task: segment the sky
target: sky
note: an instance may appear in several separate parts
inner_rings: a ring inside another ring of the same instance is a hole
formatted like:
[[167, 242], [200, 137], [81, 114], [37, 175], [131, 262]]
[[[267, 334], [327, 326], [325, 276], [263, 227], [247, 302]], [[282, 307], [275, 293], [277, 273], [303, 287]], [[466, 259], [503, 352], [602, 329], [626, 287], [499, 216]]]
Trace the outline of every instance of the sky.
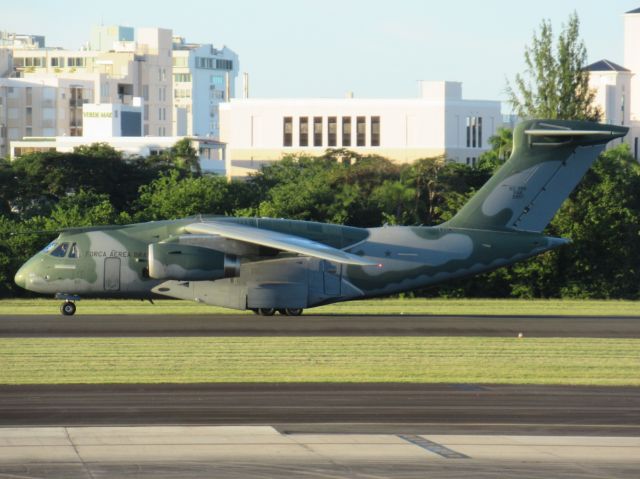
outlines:
[[254, 98], [342, 97], [350, 90], [357, 98], [404, 98], [418, 96], [418, 80], [446, 80], [463, 82], [463, 97], [470, 99], [504, 100], [507, 81], [524, 71], [523, 51], [543, 19], [550, 19], [557, 34], [574, 10], [581, 20], [581, 36], [586, 45], [590, 63], [605, 58], [617, 63], [623, 63], [623, 13], [640, 7], [640, 0], [538, 0], [531, 2], [512, 0], [451, 0], [445, 1], [413, 0], [209, 0], [150, 1], [146, 0], [113, 0], [98, 2], [83, 2], [67, 0], [26, 0], [15, 2], [6, 1], [0, 17], [0, 31], [46, 35], [47, 46], [77, 49], [89, 39], [91, 26], [96, 24], [170, 28], [191, 42], [225, 45], [239, 54], [241, 72], [248, 72], [250, 79], [250, 96]]

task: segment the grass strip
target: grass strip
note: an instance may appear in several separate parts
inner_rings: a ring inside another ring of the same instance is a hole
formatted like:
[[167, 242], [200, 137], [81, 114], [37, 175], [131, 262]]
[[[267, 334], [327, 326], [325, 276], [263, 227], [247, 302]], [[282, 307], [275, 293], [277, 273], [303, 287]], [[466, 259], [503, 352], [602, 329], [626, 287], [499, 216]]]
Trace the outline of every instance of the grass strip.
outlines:
[[[589, 316], [640, 316], [640, 305], [633, 301], [601, 300], [531, 300], [509, 299], [385, 299], [354, 301], [305, 310], [305, 314], [332, 315], [365, 315], [369, 314], [392, 315], [398, 314], [413, 315], [495, 315], [499, 316], [526, 315], [548, 315], [561, 316], [566, 315]], [[83, 300], [78, 303], [78, 314], [144, 314], [149, 315], [172, 314], [253, 314], [250, 312], [233, 310], [186, 301], [168, 300], [159, 300], [152, 304], [137, 300]], [[60, 300], [39, 299], [14, 299], [0, 300], [0, 315], [53, 314], [59, 314]]]
[[197, 338], [94, 338], [0, 339], [0, 384], [13, 384], [207, 383], [224, 382], [376, 382], [544, 384], [590, 385], [625, 385], [640, 386], [640, 339], [542, 338], [518, 339], [507, 338], [451, 337], [313, 337]]

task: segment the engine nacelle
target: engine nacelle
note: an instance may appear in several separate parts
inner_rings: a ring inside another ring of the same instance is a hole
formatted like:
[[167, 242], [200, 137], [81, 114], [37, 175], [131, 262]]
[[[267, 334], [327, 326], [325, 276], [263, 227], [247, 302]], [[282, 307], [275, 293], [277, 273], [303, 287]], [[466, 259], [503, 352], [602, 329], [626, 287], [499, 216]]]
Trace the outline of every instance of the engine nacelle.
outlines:
[[217, 279], [240, 276], [240, 263], [237, 257], [207, 248], [167, 242], [149, 244], [148, 251], [149, 276], [154, 279], [165, 280], [197, 281]]

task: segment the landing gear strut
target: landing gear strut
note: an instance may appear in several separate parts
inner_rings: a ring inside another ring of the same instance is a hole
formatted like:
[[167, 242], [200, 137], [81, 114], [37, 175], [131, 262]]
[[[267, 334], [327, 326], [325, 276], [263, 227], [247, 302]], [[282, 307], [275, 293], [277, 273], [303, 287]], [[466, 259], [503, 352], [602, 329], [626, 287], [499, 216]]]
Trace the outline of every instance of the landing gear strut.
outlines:
[[64, 301], [60, 307], [60, 309], [61, 313], [66, 316], [70, 316], [74, 315], [76, 311], [76, 307], [75, 303], [69, 300]]

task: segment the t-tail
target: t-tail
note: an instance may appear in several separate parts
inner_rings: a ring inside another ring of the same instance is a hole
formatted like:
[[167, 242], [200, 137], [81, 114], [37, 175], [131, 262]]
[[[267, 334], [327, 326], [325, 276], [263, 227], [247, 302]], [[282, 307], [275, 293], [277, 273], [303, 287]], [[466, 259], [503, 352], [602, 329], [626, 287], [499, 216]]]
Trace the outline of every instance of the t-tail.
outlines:
[[511, 157], [477, 193], [445, 226], [456, 228], [488, 230], [541, 232], [551, 220], [563, 202], [570, 194], [609, 141], [623, 136], [629, 131], [626, 127], [581, 121], [551, 120], [532, 120], [517, 124], [513, 136], [513, 151]]

